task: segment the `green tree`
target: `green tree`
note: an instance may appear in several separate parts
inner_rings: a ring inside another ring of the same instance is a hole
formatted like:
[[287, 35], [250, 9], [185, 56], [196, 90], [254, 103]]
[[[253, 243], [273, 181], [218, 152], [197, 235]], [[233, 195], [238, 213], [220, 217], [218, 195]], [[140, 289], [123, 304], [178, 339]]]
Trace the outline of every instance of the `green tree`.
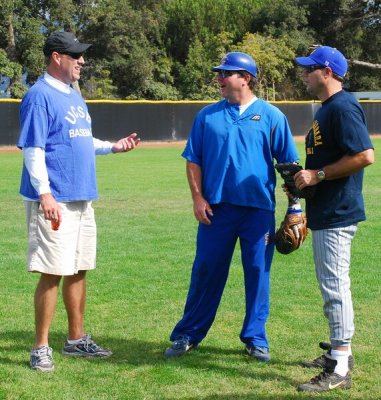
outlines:
[[110, 71], [104, 68], [96, 68], [96, 65], [94, 68], [95, 75], [94, 73], [89, 79], [85, 81], [81, 90], [81, 95], [87, 99], [115, 99], [117, 90], [116, 86], [114, 86], [112, 81], [110, 77]]
[[307, 6], [310, 12], [308, 22], [315, 32], [315, 44], [323, 44], [333, 46], [341, 50], [350, 61], [348, 88], [353, 91], [372, 90], [381, 90], [381, 75], [379, 69], [358, 65], [352, 61], [358, 60], [376, 64], [381, 64], [381, 54], [380, 50], [381, 42], [381, 4], [380, 0], [366, 0], [362, 1], [354, 0], [339, 0], [334, 2], [326, 0], [301, 0], [301, 2]]
[[6, 76], [10, 79], [10, 84], [7, 90], [7, 94], [11, 97], [20, 97], [25, 93], [26, 89], [21, 83], [22, 73], [22, 65], [18, 61], [16, 45], [15, 25], [13, 9], [18, 5], [18, 1], [8, 0], [4, 0], [2, 6], [0, 16], [0, 45], [1, 43], [0, 52], [0, 74]]
[[253, 13], [252, 24], [250, 32], [257, 33], [275, 38], [280, 38], [286, 41], [288, 45], [296, 51], [305, 49], [313, 40], [314, 31], [308, 26], [308, 19], [309, 11], [307, 5], [300, 4], [299, 0], [272, 0], [266, 2]]
[[17, 31], [17, 60], [23, 67], [23, 72], [28, 72], [27, 81], [29, 84], [33, 84], [45, 69], [45, 65], [44, 56], [42, 52], [42, 48], [45, 40], [45, 38], [40, 31], [41, 24], [40, 20], [31, 16], [28, 8], [24, 6], [19, 9], [18, 18], [15, 23], [15, 27]]
[[[98, 1], [97, 13], [92, 16], [84, 30], [84, 37], [95, 44], [89, 53], [94, 60], [110, 71], [110, 76], [117, 89], [118, 95], [123, 98], [156, 98], [163, 95], [167, 92], [169, 96], [177, 96], [174, 90], [171, 75], [172, 61], [167, 57], [161, 41], [162, 36], [160, 20], [164, 15], [156, 9], [157, 3], [150, 3], [153, 8], [136, 9], [136, 3], [131, 4], [128, 0], [121, 0], [118, 4], [109, 0]], [[89, 63], [86, 77], [92, 76], [93, 70]]]
[[22, 73], [26, 74], [26, 79], [29, 84], [33, 84], [45, 68], [44, 57], [42, 53], [42, 47], [45, 39], [46, 33], [65, 28], [75, 30], [80, 24], [77, 18], [75, 2], [70, 0], [51, 1], [31, 0], [2, 0], [2, 5], [0, 15], [0, 31], [1, 35], [0, 46], [6, 53], [9, 62], [17, 63], [22, 66], [22, 72], [19, 74], [12, 75], [9, 91], [12, 97], [18, 97], [22, 96], [26, 89], [21, 82]]
[[26, 91], [26, 87], [21, 83], [22, 71], [22, 66], [16, 62], [10, 61], [4, 49], [0, 49], [0, 74], [9, 78], [11, 83], [7, 91], [10, 97], [19, 98], [23, 96]]
[[[253, 15], [253, 19], [251, 32], [260, 34], [265, 37], [270, 37], [274, 39], [280, 39], [283, 43], [287, 43], [287, 47], [293, 50], [295, 55], [304, 53], [309, 46], [315, 42], [314, 36], [315, 32], [308, 24], [309, 9], [307, 5], [298, 0], [271, 0], [265, 2]], [[296, 68], [287, 68], [287, 74], [282, 79], [281, 85], [278, 84], [277, 98], [288, 99], [303, 98], [306, 94], [304, 86]]]
[[184, 64], [188, 56], [189, 47], [193, 45], [195, 39], [197, 38], [203, 43], [210, 40], [209, 36], [215, 36], [224, 32], [229, 32], [233, 41], [237, 41], [241, 39], [244, 33], [248, 32], [251, 26], [252, 14], [260, 5], [263, 2], [259, 0], [242, 0], [238, 1], [222, 0], [169, 0], [164, 6], [164, 10], [167, 16], [166, 29], [166, 44], [168, 53], [177, 61]]
[[183, 98], [190, 99], [219, 99], [219, 91], [211, 69], [231, 47], [235, 43], [248, 31], [251, 25], [253, 11], [257, 9], [263, 1], [255, 0], [243, 0], [239, 1], [221, 0], [170, 0], [164, 6], [164, 10], [167, 16], [166, 22], [165, 41], [167, 53], [174, 61], [173, 73], [175, 85], [179, 90]]
[[81, 83], [84, 95], [90, 97], [145, 99], [218, 99], [219, 92], [211, 67], [217, 63], [226, 52], [239, 49], [253, 55], [260, 68], [258, 88], [266, 99], [303, 98], [307, 95], [296, 68], [291, 66], [294, 55], [304, 54], [312, 44], [326, 44], [340, 48], [350, 61], [349, 86], [351, 90], [381, 90], [381, 75], [379, 69], [369, 67], [381, 64], [381, 7], [380, 0], [339, 0], [335, 2], [323, 0], [118, 0], [3, 0], [0, 12], [0, 31], [1, 67], [3, 72], [10, 75], [11, 83], [8, 93], [15, 98], [26, 92], [20, 80], [25, 73], [31, 85], [45, 69], [42, 47], [47, 35], [56, 30], [72, 30], [81, 41], [92, 43], [93, 47], [86, 53], [86, 63], [82, 71]]
[[211, 71], [212, 66], [218, 64], [223, 55], [228, 52], [232, 45], [231, 34], [223, 32], [215, 36], [208, 37], [206, 42], [202, 43], [200, 39], [195, 38], [190, 46], [187, 58], [184, 65], [180, 63], [177, 64], [178, 78], [178, 86], [183, 98], [193, 100], [212, 100], [220, 98], [219, 86], [215, 78], [215, 73]]
[[276, 100], [277, 95], [281, 97], [281, 91], [277, 91], [277, 87], [279, 87], [286, 76], [288, 71], [293, 67], [293, 63], [294, 51], [281, 39], [275, 39], [268, 36], [263, 36], [259, 34], [255, 34], [248, 33], [244, 37], [241, 43], [238, 44], [233, 50], [245, 52], [253, 57], [257, 64], [258, 71], [257, 78], [257, 92], [259, 96], [271, 100]]

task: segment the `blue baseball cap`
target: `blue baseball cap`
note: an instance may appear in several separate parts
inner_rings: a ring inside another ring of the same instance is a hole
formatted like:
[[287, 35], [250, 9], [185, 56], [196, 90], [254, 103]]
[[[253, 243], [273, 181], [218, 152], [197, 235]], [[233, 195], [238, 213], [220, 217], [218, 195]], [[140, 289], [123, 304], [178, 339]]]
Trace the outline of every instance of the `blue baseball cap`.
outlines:
[[343, 79], [347, 71], [348, 65], [347, 61], [345, 57], [341, 52], [334, 48], [327, 46], [320, 46], [312, 52], [309, 56], [305, 57], [296, 57], [295, 60], [298, 65], [304, 67], [308, 67], [314, 65], [320, 65], [323, 67], [330, 67], [334, 74], [336, 74]]

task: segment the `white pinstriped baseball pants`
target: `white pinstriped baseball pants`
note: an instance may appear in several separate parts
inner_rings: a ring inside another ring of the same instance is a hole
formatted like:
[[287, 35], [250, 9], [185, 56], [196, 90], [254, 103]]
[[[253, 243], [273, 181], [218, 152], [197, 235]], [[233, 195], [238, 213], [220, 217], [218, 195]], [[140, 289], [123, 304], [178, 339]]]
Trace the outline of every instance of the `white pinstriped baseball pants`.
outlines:
[[317, 230], [312, 231], [314, 262], [315, 262], [316, 276], [318, 280], [324, 303], [323, 307], [324, 313], [329, 322], [331, 344], [335, 347], [350, 345], [352, 337], [354, 333], [354, 316], [350, 285], [350, 269], [351, 243], [357, 229], [357, 223], [346, 227], [329, 229]]

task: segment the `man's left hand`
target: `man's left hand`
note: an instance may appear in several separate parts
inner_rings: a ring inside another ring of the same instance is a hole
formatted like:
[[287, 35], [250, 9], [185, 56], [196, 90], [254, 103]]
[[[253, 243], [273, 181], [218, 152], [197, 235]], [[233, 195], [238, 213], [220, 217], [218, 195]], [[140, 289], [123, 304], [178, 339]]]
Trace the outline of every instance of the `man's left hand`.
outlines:
[[132, 134], [128, 136], [117, 141], [112, 147], [112, 152], [114, 153], [127, 152], [133, 149], [139, 144], [140, 140], [137, 136], [137, 133], [132, 133]]

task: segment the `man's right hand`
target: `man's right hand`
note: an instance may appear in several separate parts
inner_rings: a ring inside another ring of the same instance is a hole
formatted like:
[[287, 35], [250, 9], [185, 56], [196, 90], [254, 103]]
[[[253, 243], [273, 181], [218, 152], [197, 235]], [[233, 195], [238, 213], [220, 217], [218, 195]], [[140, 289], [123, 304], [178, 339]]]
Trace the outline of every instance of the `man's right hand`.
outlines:
[[202, 197], [197, 197], [194, 201], [193, 205], [195, 218], [201, 223], [208, 225], [212, 224], [211, 223], [210, 219], [207, 217], [212, 216], [213, 216], [213, 212], [208, 202]]
[[59, 225], [61, 223], [62, 219], [62, 215], [61, 210], [59, 205], [51, 193], [46, 193], [44, 194], [40, 194], [39, 199], [40, 197], [40, 202], [42, 210], [43, 210], [45, 219], [49, 220], [54, 221]]

